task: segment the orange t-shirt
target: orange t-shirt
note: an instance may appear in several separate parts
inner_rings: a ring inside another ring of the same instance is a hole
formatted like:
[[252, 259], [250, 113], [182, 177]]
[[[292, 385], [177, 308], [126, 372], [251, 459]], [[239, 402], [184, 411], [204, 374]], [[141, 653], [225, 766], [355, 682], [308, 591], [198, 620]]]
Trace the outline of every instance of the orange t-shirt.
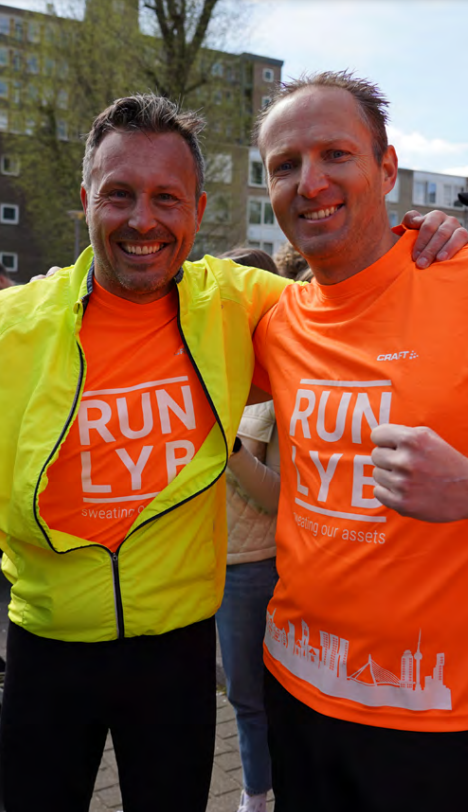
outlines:
[[102, 544], [113, 550], [119, 546], [138, 515], [193, 457], [210, 432], [215, 419], [195, 370], [185, 350], [177, 324], [178, 301], [176, 290], [157, 301], [142, 306], [110, 294], [94, 280], [94, 287], [84, 316], [80, 337], [87, 363], [86, 380], [78, 414], [60, 450], [58, 459], [48, 469], [48, 484], [39, 501], [41, 515], [51, 528]]
[[413, 426], [429, 426], [464, 454], [468, 454], [468, 249], [464, 249], [456, 259], [419, 272], [409, 257], [415, 236], [407, 232], [383, 258], [360, 273], [334, 286], [290, 286], [260, 323], [254, 337], [258, 361], [255, 382], [265, 388], [268, 373], [274, 398], [280, 444], [282, 489], [277, 526], [279, 583], [269, 607], [265, 646], [266, 666], [292, 695], [322, 714], [355, 722], [404, 730], [441, 731], [468, 730], [468, 521], [436, 525], [403, 517], [381, 505], [373, 495], [370, 431], [379, 423], [388, 422]]

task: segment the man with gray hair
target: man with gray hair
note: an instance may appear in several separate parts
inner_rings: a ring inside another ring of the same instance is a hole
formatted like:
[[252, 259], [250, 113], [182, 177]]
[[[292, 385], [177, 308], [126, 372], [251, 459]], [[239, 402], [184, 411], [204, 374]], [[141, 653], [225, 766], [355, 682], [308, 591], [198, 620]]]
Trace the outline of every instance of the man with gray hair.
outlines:
[[71, 267], [0, 296], [0, 357], [0, 410], [5, 420], [0, 438], [0, 542], [4, 551], [3, 571], [12, 583], [6, 674], [0, 733], [0, 752], [6, 807], [11, 812], [87, 812], [108, 730], [112, 733], [125, 811], [203, 812], [207, 801], [214, 745], [215, 715], [215, 613], [221, 602], [225, 576], [226, 538], [224, 472], [249, 390], [254, 364], [252, 334], [258, 322], [277, 301], [287, 282], [271, 274], [209, 257], [195, 263], [187, 262], [204, 211], [203, 164], [197, 137], [203, 122], [193, 113], [183, 114], [167, 99], [149, 95], [119, 99], [95, 120], [87, 141], [81, 195], [92, 243]]
[[397, 156], [385, 133], [387, 101], [377, 86], [346, 72], [328, 72], [282, 86], [261, 116], [256, 137], [266, 166], [271, 202], [280, 226], [314, 271], [315, 278], [309, 286], [290, 286], [259, 325], [253, 338], [258, 365], [254, 381], [273, 394], [280, 442], [282, 488], [277, 523], [277, 563], [279, 582], [269, 606], [265, 642], [266, 698], [277, 812], [361, 810], [371, 812], [454, 809], [463, 804], [468, 746], [468, 651], [464, 643], [467, 625], [468, 437], [465, 400], [468, 396], [468, 252], [465, 247], [451, 265], [442, 260], [422, 274], [414, 263], [414, 238], [410, 231], [390, 229], [384, 200], [397, 179]]

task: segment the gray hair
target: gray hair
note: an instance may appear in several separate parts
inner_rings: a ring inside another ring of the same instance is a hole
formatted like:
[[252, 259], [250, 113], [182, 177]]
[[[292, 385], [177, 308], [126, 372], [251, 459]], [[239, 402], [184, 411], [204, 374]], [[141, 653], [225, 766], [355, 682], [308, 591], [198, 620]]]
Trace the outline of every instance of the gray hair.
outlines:
[[277, 85], [271, 97], [271, 101], [259, 114], [253, 132], [254, 142], [259, 143], [262, 126], [274, 108], [284, 99], [302, 90], [312, 87], [334, 87], [346, 90], [353, 95], [365, 120], [369, 127], [373, 140], [373, 153], [379, 166], [388, 147], [386, 127], [388, 120], [388, 110], [389, 102], [380, 90], [378, 86], [365, 79], [356, 78], [352, 72], [344, 70], [337, 72], [328, 71], [314, 74], [303, 74], [299, 79]]
[[181, 112], [178, 106], [166, 98], [151, 93], [119, 98], [97, 116], [87, 137], [83, 162], [83, 186], [89, 190], [95, 153], [99, 145], [107, 133], [112, 131], [154, 133], [177, 133], [186, 141], [194, 159], [196, 179], [196, 195], [197, 201], [203, 191], [205, 167], [198, 136], [205, 125], [204, 119], [191, 111]]

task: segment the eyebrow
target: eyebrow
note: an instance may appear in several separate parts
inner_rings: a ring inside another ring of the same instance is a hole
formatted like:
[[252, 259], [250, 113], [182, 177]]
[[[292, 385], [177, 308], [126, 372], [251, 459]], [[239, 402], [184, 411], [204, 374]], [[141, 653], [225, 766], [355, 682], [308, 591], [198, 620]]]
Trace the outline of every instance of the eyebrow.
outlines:
[[[349, 134], [342, 133], [317, 139], [316, 143], [312, 144], [312, 147], [316, 147], [325, 148], [336, 145], [338, 143], [356, 147], [357, 145], [355, 139]], [[303, 150], [295, 143], [291, 144], [293, 145], [281, 147], [277, 152], [274, 148], [270, 153], [267, 158], [268, 163], [272, 160], [284, 159]]]

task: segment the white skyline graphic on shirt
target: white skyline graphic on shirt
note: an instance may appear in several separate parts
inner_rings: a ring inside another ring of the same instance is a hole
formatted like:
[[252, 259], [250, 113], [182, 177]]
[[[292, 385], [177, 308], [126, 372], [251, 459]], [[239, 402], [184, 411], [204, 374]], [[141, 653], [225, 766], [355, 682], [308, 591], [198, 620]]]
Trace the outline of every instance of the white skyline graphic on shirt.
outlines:
[[296, 640], [295, 625], [288, 620], [289, 632], [276, 626], [274, 619], [275, 609], [273, 613], [267, 612], [267, 625], [265, 635], [265, 644], [272, 657], [281, 663], [290, 673], [314, 686], [324, 694], [357, 702], [370, 707], [389, 706], [414, 711], [437, 710], [452, 710], [451, 690], [444, 684], [445, 653], [437, 653], [432, 675], [424, 676], [424, 687], [421, 681], [421, 662], [423, 658], [420, 632], [416, 651], [412, 654], [410, 648], [403, 651], [400, 678], [377, 663], [370, 653], [367, 661], [350, 676], [347, 672], [349, 641], [326, 631], [320, 631], [320, 649], [310, 645], [308, 624], [302, 619], [302, 639]]

